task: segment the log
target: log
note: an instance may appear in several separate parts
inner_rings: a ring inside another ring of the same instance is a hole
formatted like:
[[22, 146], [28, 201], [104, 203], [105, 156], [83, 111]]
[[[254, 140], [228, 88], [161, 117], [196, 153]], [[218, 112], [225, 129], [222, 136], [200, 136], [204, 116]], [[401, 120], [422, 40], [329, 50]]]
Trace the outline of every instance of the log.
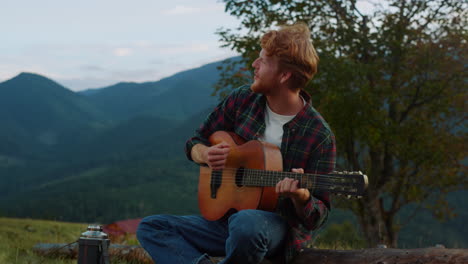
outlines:
[[[438, 247], [429, 247], [431, 248], [409, 249], [375, 248], [356, 250], [336, 250], [314, 249], [307, 249], [300, 253], [290, 264], [396, 264], [464, 264], [468, 263], [468, 249], [449, 249]], [[109, 250], [111, 263], [117, 260], [122, 260], [134, 263], [153, 263], [150, 257], [142, 247], [136, 246], [111, 244]], [[39, 256], [69, 258], [77, 258], [78, 252], [78, 247], [77, 243], [71, 245], [63, 244], [41, 244], [34, 245], [33, 250]], [[270, 262], [265, 260], [261, 264], [269, 264]], [[219, 261], [223, 258], [215, 258], [215, 262]]]
[[[154, 263], [151, 258], [145, 250], [140, 246], [131, 245], [127, 245], [111, 244], [109, 248], [109, 256], [111, 263], [115, 261], [126, 261], [130, 263], [135, 263], [150, 264]], [[40, 243], [33, 246], [33, 251], [36, 255], [53, 258], [69, 258], [76, 259], [78, 256], [78, 243], [70, 244], [54, 244]]]
[[356, 250], [335, 250], [313, 249], [306, 249], [293, 260], [291, 264], [308, 264], [312, 263], [317, 264], [388, 264], [468, 264], [468, 249], [449, 249], [438, 247], [429, 247], [431, 248], [409, 249], [375, 248]]

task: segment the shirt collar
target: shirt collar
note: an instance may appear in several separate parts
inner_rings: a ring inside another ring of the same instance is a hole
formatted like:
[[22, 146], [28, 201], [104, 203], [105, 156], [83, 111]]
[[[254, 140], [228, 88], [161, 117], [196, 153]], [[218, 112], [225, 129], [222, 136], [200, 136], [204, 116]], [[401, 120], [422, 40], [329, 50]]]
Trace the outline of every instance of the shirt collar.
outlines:
[[297, 113], [295, 118], [293, 118], [289, 123], [285, 124], [290, 128], [294, 127], [298, 125], [311, 118], [312, 114], [311, 115], [312, 103], [311, 96], [305, 91], [301, 89], [300, 94], [300, 96], [302, 96], [306, 102], [305, 106]]

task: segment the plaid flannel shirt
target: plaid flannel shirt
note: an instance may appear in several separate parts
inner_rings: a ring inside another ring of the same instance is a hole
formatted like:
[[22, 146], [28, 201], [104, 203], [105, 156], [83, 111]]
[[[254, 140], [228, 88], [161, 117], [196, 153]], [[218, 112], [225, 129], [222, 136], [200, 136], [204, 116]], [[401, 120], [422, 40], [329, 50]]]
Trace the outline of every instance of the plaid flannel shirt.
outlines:
[[[334, 170], [336, 150], [334, 136], [328, 125], [319, 113], [313, 108], [310, 97], [305, 91], [301, 91], [301, 95], [307, 103], [301, 111], [289, 122], [283, 126], [284, 132], [281, 145], [281, 151], [283, 159], [283, 171], [289, 171], [293, 168], [303, 168], [305, 173], [326, 174]], [[234, 91], [220, 103], [197, 130], [194, 136], [187, 141], [185, 149], [188, 159], [192, 160], [190, 152], [193, 146], [199, 143], [209, 146], [208, 137], [215, 132], [221, 130], [234, 132], [247, 141], [257, 139], [265, 132], [265, 111], [266, 99], [264, 95], [252, 92], [249, 86], [242, 86]], [[279, 197], [277, 212], [287, 220], [291, 228], [285, 250], [286, 261], [290, 261], [297, 253], [301, 251], [312, 238], [313, 231], [320, 227], [326, 221], [330, 207], [330, 199], [328, 193], [311, 190], [311, 197], [304, 207], [305, 218], [299, 217], [290, 198]]]

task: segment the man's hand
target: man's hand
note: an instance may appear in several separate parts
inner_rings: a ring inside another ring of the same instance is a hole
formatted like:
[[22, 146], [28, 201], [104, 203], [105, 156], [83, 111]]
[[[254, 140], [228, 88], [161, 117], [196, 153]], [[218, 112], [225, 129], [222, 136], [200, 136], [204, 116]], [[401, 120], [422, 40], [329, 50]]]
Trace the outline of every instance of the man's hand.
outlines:
[[[298, 188], [298, 184], [299, 182], [300, 181], [285, 177], [284, 179], [277, 183], [276, 188], [276, 192], [280, 195], [284, 196], [289, 197], [292, 199], [295, 204], [303, 204], [308, 201], [310, 197], [310, 193], [308, 189], [302, 188]], [[292, 169], [292, 172], [299, 173], [304, 173], [304, 170], [301, 168], [297, 169]]]
[[224, 142], [219, 143], [219, 144], [209, 147], [199, 144], [195, 145], [192, 149], [192, 157], [195, 162], [200, 163], [206, 163], [211, 169], [215, 170], [219, 170], [224, 168], [230, 149], [230, 145]]

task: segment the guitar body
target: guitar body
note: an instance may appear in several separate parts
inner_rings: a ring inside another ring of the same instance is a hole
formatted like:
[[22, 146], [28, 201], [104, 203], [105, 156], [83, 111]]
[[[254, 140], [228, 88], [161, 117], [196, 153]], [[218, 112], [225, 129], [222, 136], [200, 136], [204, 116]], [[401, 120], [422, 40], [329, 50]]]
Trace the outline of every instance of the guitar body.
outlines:
[[222, 131], [216, 131], [209, 139], [212, 146], [225, 141], [230, 147], [230, 151], [227, 157], [225, 168], [221, 170], [212, 170], [208, 167], [200, 167], [200, 173], [198, 189], [198, 201], [201, 214], [208, 220], [217, 220], [231, 214], [229, 212], [250, 209], [258, 209], [272, 212], [276, 207], [278, 195], [275, 190], [276, 184], [287, 177], [298, 181], [298, 187], [331, 193], [333, 194], [359, 197], [363, 195], [368, 185], [368, 180], [366, 175], [359, 171], [335, 171], [325, 174], [282, 172], [282, 157], [279, 148], [272, 144], [255, 140], [246, 142], [234, 133]]
[[272, 144], [255, 140], [246, 142], [234, 133], [230, 133], [223, 131], [218, 131], [211, 135], [209, 139], [211, 144], [214, 145], [224, 141], [230, 145], [230, 151], [226, 163], [226, 169], [218, 171], [213, 171], [208, 167], [200, 166], [200, 172], [198, 190], [198, 201], [201, 214], [208, 220], [219, 220], [232, 210], [238, 211], [246, 209], [259, 209], [269, 211], [273, 211], [276, 207], [278, 197], [274, 187], [260, 187], [244, 186], [240, 184], [242, 175], [237, 172], [241, 168], [274, 171], [282, 171], [282, 158], [281, 153], [277, 146]]

